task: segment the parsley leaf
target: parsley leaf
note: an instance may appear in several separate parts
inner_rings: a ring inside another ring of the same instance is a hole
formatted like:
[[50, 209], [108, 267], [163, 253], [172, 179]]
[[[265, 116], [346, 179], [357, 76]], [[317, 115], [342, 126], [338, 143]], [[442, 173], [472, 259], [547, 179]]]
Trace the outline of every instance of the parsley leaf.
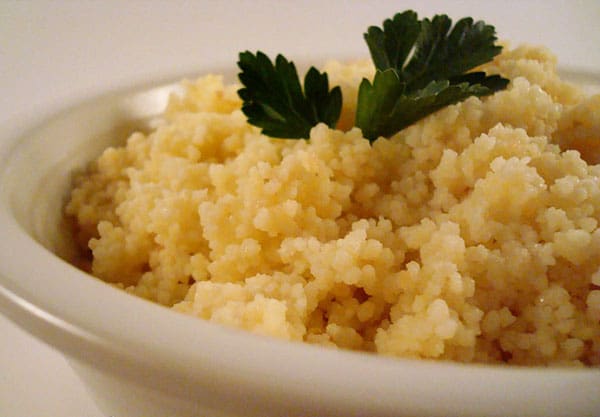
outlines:
[[422, 118], [448, 105], [457, 103], [472, 95], [483, 96], [499, 91], [508, 85], [508, 80], [496, 75], [488, 76], [482, 72], [466, 72], [492, 59], [501, 52], [502, 47], [496, 45], [495, 28], [480, 21], [474, 23], [472, 18], [463, 18], [452, 27], [452, 20], [446, 15], [435, 15], [432, 20], [426, 18], [420, 21], [414, 11], [407, 11], [383, 22], [383, 29], [371, 26], [364, 35], [377, 71], [372, 84], [366, 78], [359, 87], [356, 120], [356, 126], [362, 129], [364, 136], [372, 142], [380, 136], [390, 136]]
[[435, 15], [432, 20], [426, 18], [419, 22], [416, 12], [407, 11], [383, 22], [383, 29], [374, 26], [369, 28], [364, 36], [377, 70], [382, 71], [391, 67], [397, 71], [400, 79], [407, 84], [408, 91], [413, 91], [426, 85], [433, 79], [449, 79], [462, 74], [490, 60], [501, 52], [502, 47], [495, 44], [496, 39], [494, 27], [481, 21], [474, 23], [472, 18], [463, 18], [451, 29], [452, 21], [447, 15]]
[[463, 18], [450, 30], [452, 22], [446, 15], [437, 15], [431, 21], [424, 19], [421, 26], [421, 34], [417, 41], [413, 57], [407, 64], [404, 71], [411, 90], [423, 87], [432, 79], [451, 78], [462, 74], [478, 66], [491, 60], [502, 51], [502, 47], [495, 45], [496, 38], [494, 26], [487, 25], [481, 21], [474, 23], [472, 18]]
[[485, 78], [485, 84], [462, 81], [453, 83], [448, 80], [432, 81], [424, 88], [408, 94], [406, 83], [401, 81], [396, 71], [392, 69], [376, 72], [372, 85], [367, 79], [363, 79], [359, 87], [358, 106], [356, 117], [356, 126], [360, 127], [365, 138], [372, 142], [381, 136], [389, 137], [424, 117], [444, 107], [462, 101], [471, 96], [483, 96], [493, 93], [497, 87], [505, 85], [502, 78], [498, 76], [486, 77], [484, 73], [472, 73], [467, 79], [476, 79]]
[[418, 19], [417, 15], [413, 10], [409, 10], [402, 13], [398, 13], [391, 19], [384, 20], [383, 29], [372, 25], [363, 36], [367, 43], [371, 56], [377, 70], [382, 71], [391, 68], [396, 69], [402, 81], [402, 71], [408, 56], [413, 49], [418, 37], [421, 32], [421, 24]]
[[361, 129], [364, 137], [372, 141], [376, 139], [380, 136], [388, 136], [394, 134], [401, 126], [397, 123], [402, 120], [398, 118], [398, 112], [393, 110], [397, 104], [404, 96], [406, 84], [400, 81], [397, 73], [392, 69], [376, 72], [372, 85], [365, 77], [362, 81], [359, 87], [357, 109], [355, 125]]
[[336, 87], [329, 91], [328, 75], [311, 67], [305, 76], [303, 90], [294, 63], [289, 61], [281, 55], [277, 56], [274, 65], [266, 54], [259, 51], [255, 54], [248, 51], [239, 54], [239, 78], [244, 87], [237, 92], [243, 102], [242, 110], [247, 117], [250, 124], [260, 127], [265, 135], [282, 138], [308, 138], [312, 127], [321, 122], [333, 128], [339, 119], [342, 103], [341, 89]]

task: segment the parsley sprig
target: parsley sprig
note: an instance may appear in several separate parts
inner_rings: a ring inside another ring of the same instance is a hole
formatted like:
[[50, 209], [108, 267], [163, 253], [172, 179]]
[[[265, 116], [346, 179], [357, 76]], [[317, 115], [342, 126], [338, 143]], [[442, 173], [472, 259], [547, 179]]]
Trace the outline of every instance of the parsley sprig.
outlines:
[[[460, 20], [453, 26], [450, 17], [438, 14], [431, 19], [419, 20], [416, 12], [408, 10], [384, 21], [383, 28], [372, 26], [363, 34], [377, 71], [372, 81], [363, 79], [359, 87], [355, 125], [360, 128], [367, 139], [373, 141], [382, 136], [389, 137], [422, 118], [444, 107], [461, 101], [471, 96], [485, 96], [505, 88], [509, 81], [499, 76], [470, 71], [478, 66], [491, 60], [501, 52], [502, 47], [495, 44], [496, 39], [494, 27], [468, 17]], [[329, 88], [328, 76], [311, 67], [304, 77], [303, 89], [294, 64], [281, 55], [277, 56], [274, 64], [263, 52], [252, 53], [247, 51], [239, 54], [240, 80], [244, 87], [237, 92], [243, 101], [242, 109], [251, 124], [262, 128], [263, 134], [283, 138], [308, 138], [312, 127], [322, 122], [333, 128], [339, 118], [342, 105], [342, 95], [339, 87]]]
[[259, 52], [255, 55], [248, 51], [240, 53], [238, 65], [242, 71], [238, 76], [245, 87], [237, 91], [243, 102], [242, 110], [248, 118], [249, 123], [262, 128], [263, 133], [268, 136], [284, 138], [308, 138], [312, 127], [321, 122], [326, 123], [329, 127], [333, 128], [339, 118], [342, 104], [342, 96], [340, 87], [335, 87], [330, 92], [327, 74], [321, 73], [313, 67], [306, 73], [303, 90], [294, 64], [281, 55], [276, 56], [275, 65], [264, 53]]
[[384, 21], [383, 28], [372, 26], [364, 35], [377, 71], [372, 84], [366, 78], [360, 83], [355, 124], [362, 129], [364, 137], [372, 141], [381, 136], [390, 136], [428, 115], [444, 107], [461, 101], [471, 96], [483, 96], [491, 94], [506, 87], [509, 81], [497, 75], [488, 76], [482, 72], [466, 72], [488, 61], [500, 53], [502, 48], [496, 45], [495, 28], [481, 21], [474, 23], [472, 18], [462, 18], [453, 28], [451, 19], [445, 15], [437, 15], [431, 20], [426, 18], [420, 21], [414, 11], [406, 11]]
[[490, 89], [478, 83], [472, 84], [465, 82], [453, 85], [449, 80], [431, 81], [425, 88], [407, 93], [407, 85], [399, 80], [396, 70], [389, 69], [376, 72], [373, 84], [365, 79], [360, 83], [355, 126], [362, 128], [363, 136], [371, 141], [381, 136], [389, 137], [424, 117], [435, 112], [440, 109], [463, 100], [471, 96], [481, 96], [490, 94]]

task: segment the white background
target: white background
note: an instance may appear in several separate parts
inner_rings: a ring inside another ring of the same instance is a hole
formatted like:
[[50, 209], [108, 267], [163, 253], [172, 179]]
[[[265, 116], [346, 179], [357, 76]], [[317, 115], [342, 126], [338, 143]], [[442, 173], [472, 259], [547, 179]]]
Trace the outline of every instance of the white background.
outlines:
[[[202, 72], [204, 68], [234, 67], [238, 51], [260, 49], [270, 54], [281, 52], [290, 58], [316, 57], [320, 60], [332, 54], [338, 57], [364, 56], [368, 53], [361, 35], [369, 25], [380, 25], [382, 20], [407, 8], [414, 8], [422, 17], [445, 12], [455, 19], [469, 15], [495, 25], [500, 38], [510, 40], [513, 45], [522, 42], [547, 45], [556, 53], [562, 67], [600, 73], [600, 1], [428, 1], [262, 1], [78, 2], [74, 1], [36, 2], [0, 0], [0, 128], [16, 134], [33, 122], [39, 121], [60, 109], [97, 94], [146, 81], [167, 79]], [[101, 417], [83, 387], [59, 353], [37, 341], [0, 315], [0, 417]]]

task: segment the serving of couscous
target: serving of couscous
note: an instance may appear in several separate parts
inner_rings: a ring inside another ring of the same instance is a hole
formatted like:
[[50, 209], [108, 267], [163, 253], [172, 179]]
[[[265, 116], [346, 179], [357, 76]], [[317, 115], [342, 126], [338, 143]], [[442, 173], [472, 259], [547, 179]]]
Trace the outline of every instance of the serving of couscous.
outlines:
[[359, 81], [374, 76], [372, 62], [327, 63], [331, 83], [340, 86], [346, 98], [335, 130], [321, 123], [312, 129], [309, 140], [270, 139], [246, 121], [236, 85], [224, 85], [222, 77], [211, 75], [183, 83], [185, 93], [172, 96], [161, 120], [150, 134], [134, 133], [123, 147], [109, 148], [77, 179], [65, 212], [76, 222], [78, 243], [90, 254], [90, 273], [129, 292], [199, 318], [278, 338], [402, 357], [523, 365], [600, 366], [600, 149], [600, 95], [589, 96], [557, 76], [555, 58], [544, 48], [524, 46], [506, 50], [481, 68], [510, 79], [507, 89], [485, 97], [474, 97], [442, 109], [390, 137], [369, 142], [353, 124]]

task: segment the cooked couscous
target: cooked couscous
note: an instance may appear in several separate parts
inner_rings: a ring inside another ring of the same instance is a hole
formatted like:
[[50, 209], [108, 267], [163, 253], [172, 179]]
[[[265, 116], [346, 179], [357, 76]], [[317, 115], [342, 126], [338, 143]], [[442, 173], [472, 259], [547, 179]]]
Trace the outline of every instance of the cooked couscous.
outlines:
[[235, 85], [224, 85], [221, 77], [210, 75], [184, 84], [185, 94], [172, 96], [158, 126], [150, 134], [134, 133], [123, 147], [107, 149], [77, 181], [65, 212], [76, 220], [79, 243], [91, 252], [91, 273], [131, 293], [200, 318], [279, 338], [403, 357], [527, 365], [600, 365], [600, 164], [600, 95], [590, 96], [558, 78], [555, 59], [546, 49], [523, 46], [504, 52], [482, 68], [511, 79], [507, 89], [483, 98], [473, 97], [439, 111], [387, 139], [381, 138], [371, 144], [353, 124], [357, 89], [362, 77], [372, 78], [374, 70], [370, 62], [346, 64], [334, 62], [325, 65], [332, 84], [341, 86], [345, 99], [337, 130], [321, 124], [311, 130], [309, 140], [271, 139], [246, 122]]

